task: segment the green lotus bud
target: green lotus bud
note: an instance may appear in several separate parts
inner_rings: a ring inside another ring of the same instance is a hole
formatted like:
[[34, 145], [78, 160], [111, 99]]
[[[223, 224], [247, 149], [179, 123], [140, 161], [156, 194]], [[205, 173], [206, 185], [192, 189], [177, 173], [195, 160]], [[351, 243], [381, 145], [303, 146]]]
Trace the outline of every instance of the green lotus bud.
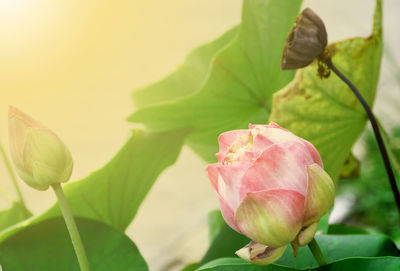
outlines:
[[50, 130], [21, 111], [13, 107], [9, 107], [9, 136], [11, 156], [16, 168], [18, 175], [30, 186], [39, 190], [46, 190], [52, 184], [65, 182], [69, 180], [72, 172], [73, 164], [70, 152], [64, 143]]

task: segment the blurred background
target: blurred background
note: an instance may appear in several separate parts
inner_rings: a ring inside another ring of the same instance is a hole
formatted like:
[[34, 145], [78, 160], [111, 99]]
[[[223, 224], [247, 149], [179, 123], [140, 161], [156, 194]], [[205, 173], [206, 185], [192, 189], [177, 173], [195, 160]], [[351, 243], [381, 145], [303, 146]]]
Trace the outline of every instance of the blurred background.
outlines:
[[[226, 30], [240, 22], [241, 0], [133, 0], [129, 1], [27, 0], [0, 0], [0, 141], [8, 151], [7, 124], [8, 105], [16, 106], [55, 131], [69, 147], [73, 155], [75, 167], [72, 179], [80, 179], [107, 162], [125, 142], [132, 126], [124, 120], [134, 110], [130, 97], [133, 90], [158, 80], [174, 70], [192, 49], [219, 36]], [[185, 264], [199, 259], [207, 247], [207, 212], [218, 207], [217, 199], [212, 190], [204, 170], [207, 165], [185, 146], [177, 163], [164, 172], [153, 187], [126, 233], [135, 241], [152, 270], [176, 270]], [[374, 110], [385, 126], [389, 128], [399, 125], [400, 101], [400, 38], [398, 31], [400, 24], [400, 2], [396, 0], [384, 0], [384, 29], [385, 51], [376, 104]], [[304, 7], [310, 7], [322, 17], [326, 24], [330, 42], [355, 36], [368, 36], [371, 31], [375, 0], [304, 0]], [[35, 213], [43, 211], [56, 200], [51, 191], [38, 192], [21, 183], [21, 188], [30, 209]], [[332, 220], [344, 219], [347, 208], [355, 201], [348, 193], [340, 197]], [[0, 185], [15, 195], [3, 163], [0, 163]], [[356, 153], [361, 158], [368, 153], [362, 142], [357, 144]], [[0, 210], [8, 207], [8, 203], [0, 196]]]

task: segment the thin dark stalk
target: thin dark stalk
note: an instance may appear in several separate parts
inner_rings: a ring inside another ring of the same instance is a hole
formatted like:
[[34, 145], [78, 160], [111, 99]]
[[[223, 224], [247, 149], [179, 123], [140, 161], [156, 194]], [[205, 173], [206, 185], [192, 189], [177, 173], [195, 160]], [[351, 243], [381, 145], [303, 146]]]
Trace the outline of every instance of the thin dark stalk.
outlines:
[[365, 100], [355, 86], [351, 83], [347, 77], [340, 72], [332, 62], [330, 58], [325, 62], [331, 70], [341, 79], [346, 83], [355, 95], [360, 102], [364, 108], [370, 121], [381, 153], [385, 167], [389, 180], [391, 187], [399, 213], [400, 215], [400, 195], [398, 187], [395, 178], [390, 161], [385, 145], [376, 120], [369, 106]]

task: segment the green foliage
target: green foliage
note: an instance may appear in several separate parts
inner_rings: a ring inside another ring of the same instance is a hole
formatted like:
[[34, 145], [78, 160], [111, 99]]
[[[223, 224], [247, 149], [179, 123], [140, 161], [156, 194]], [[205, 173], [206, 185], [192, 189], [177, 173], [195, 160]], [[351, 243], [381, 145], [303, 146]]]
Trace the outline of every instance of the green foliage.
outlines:
[[327, 270], [332, 271], [348, 271], [361, 270], [376, 271], [380, 271], [384, 269], [386, 271], [394, 271], [399, 270], [400, 266], [400, 258], [390, 257], [381, 257], [377, 258], [351, 258], [342, 260], [323, 267], [317, 268], [314, 270], [323, 271]]
[[9, 227], [19, 222], [24, 220], [28, 217], [32, 215], [31, 214], [25, 207], [25, 206], [20, 203], [16, 202], [13, 202], [10, 208], [0, 211], [0, 231]]
[[[339, 192], [341, 194], [349, 193], [355, 196], [356, 200], [345, 221], [347, 223], [372, 228], [389, 235], [398, 241], [400, 240], [399, 216], [394, 200], [392, 191], [387, 178], [388, 178], [377, 143], [373, 134], [369, 131], [365, 137], [365, 156], [362, 162], [361, 169], [361, 177], [354, 179], [342, 180]], [[392, 136], [392, 141], [400, 140], [400, 126], [394, 132]], [[400, 149], [395, 149], [395, 154], [400, 160]]]
[[[23, 271], [40, 270], [75, 271], [80, 270], [71, 241], [64, 222], [63, 218], [53, 218], [32, 226], [21, 231], [4, 241], [0, 245], [0, 262], [3, 270]], [[92, 220], [77, 218], [76, 220], [85, 248], [87, 249], [88, 259], [92, 270], [101, 271], [126, 271], [130, 270], [139, 271], [148, 271], [147, 265], [141, 255], [134, 243], [124, 234], [105, 224]]]
[[295, 269], [275, 265], [259, 266], [249, 264], [242, 260], [237, 258], [220, 258], [206, 264], [197, 269], [199, 271], [240, 271], [246, 270], [251, 271], [268, 270], [275, 271], [286, 271], [293, 270]]
[[[274, 121], [298, 135], [313, 143], [321, 155], [325, 169], [335, 181], [339, 175], [353, 145], [365, 128], [367, 118], [364, 110], [360, 103], [344, 82], [332, 73], [329, 78], [321, 80], [317, 75], [317, 65], [316, 60], [312, 65], [297, 71], [295, 79], [283, 89], [274, 95], [274, 100], [270, 120]], [[379, 75], [382, 50], [382, 3], [378, 0], [375, 11], [373, 34], [366, 39], [360, 38], [354, 38], [331, 44], [327, 47], [333, 56], [332, 61], [357, 87], [367, 102], [372, 106], [375, 96]]]
[[333, 208], [327, 212], [324, 216], [322, 216], [318, 224], [318, 228], [317, 230], [321, 233], [327, 234], [329, 227], [329, 217], [331, 212]]
[[221, 229], [219, 234], [214, 238], [211, 244], [206, 253], [200, 262], [200, 266], [212, 260], [223, 257], [230, 257], [234, 255], [236, 251], [248, 244], [251, 240], [245, 236], [236, 232], [232, 229], [225, 223], [222, 229]]
[[144, 88], [136, 90], [132, 94], [133, 101], [136, 109], [163, 102], [169, 101], [189, 95], [198, 90], [201, 86], [207, 75], [211, 61], [215, 54], [222, 49], [234, 39], [238, 32], [238, 27], [234, 27], [215, 40], [207, 44], [201, 46], [191, 52], [184, 61], [173, 73], [161, 80]]
[[[392, 256], [399, 256], [399, 253], [393, 242], [387, 237], [383, 235], [374, 235], [358, 234], [361, 232], [350, 232], [348, 228], [344, 235], [317, 235], [316, 238], [328, 262], [350, 257], [369, 257]], [[225, 226], [217, 237], [216, 237], [200, 263], [202, 265], [210, 261], [220, 258], [234, 256], [236, 251], [243, 247], [251, 241], [249, 239], [229, 228], [226, 224]], [[294, 258], [292, 247], [289, 245], [284, 254], [276, 263], [276, 264], [299, 268], [316, 267], [317, 264], [308, 247], [299, 247], [298, 256]], [[345, 233], [344, 228], [340, 232]]]
[[189, 264], [182, 269], [180, 270], [183, 271], [195, 271], [198, 267], [198, 263], [193, 263]]
[[[399, 253], [393, 242], [387, 237], [383, 235], [368, 235], [358, 234], [354, 235], [350, 234], [344, 235], [320, 235], [315, 237], [322, 251], [324, 256], [329, 263], [340, 259], [354, 257], [370, 257], [393, 256], [399, 256]], [[306, 246], [299, 248], [297, 257], [293, 257], [293, 250], [289, 245], [284, 254], [276, 263], [277, 264], [298, 268], [317, 267], [318, 265], [311, 253], [310, 249]]]
[[368, 231], [367, 231], [363, 229], [352, 226], [341, 224], [330, 224], [328, 234], [344, 235], [347, 234], [368, 234]]
[[251, 265], [239, 259], [233, 258], [223, 258], [214, 261], [197, 269], [199, 271], [283, 271], [302, 270], [331, 271], [352, 271], [357, 270], [380, 271], [384, 269], [386, 271], [396, 271], [400, 269], [400, 258], [392, 257], [378, 257], [374, 258], [350, 258], [341, 260], [318, 268], [306, 269], [297, 269], [274, 264], [266, 266], [261, 266]]
[[[92, 218], [109, 224], [121, 230], [125, 230], [135, 216], [140, 205], [158, 176], [164, 169], [174, 163], [179, 153], [183, 139], [187, 131], [178, 131], [163, 133], [147, 133], [140, 130], [135, 130], [131, 138], [117, 155], [104, 167], [100, 171], [95, 172], [79, 182], [72, 183], [64, 188], [65, 193], [74, 215]], [[55, 205], [45, 216], [51, 216], [56, 215], [60, 212]]]
[[[358, 259], [355, 257], [369, 257], [360, 263], [375, 266], [375, 257], [392, 256], [399, 256], [399, 253], [392, 241], [385, 236], [381, 235], [352, 234], [346, 233], [346, 235], [324, 235], [316, 236], [316, 239], [320, 246], [328, 262], [333, 264], [327, 265], [343, 268], [348, 265], [352, 266], [353, 270], [370, 270], [368, 269], [360, 269], [352, 262], [344, 261], [340, 264], [334, 262], [342, 259], [349, 258]], [[318, 265], [307, 246], [299, 248], [297, 257], [294, 257], [292, 248], [289, 245], [284, 254], [275, 264], [262, 267], [258, 267], [245, 263], [242, 259], [234, 258], [215, 260], [216, 259], [226, 257], [232, 257], [234, 252], [246, 244], [248, 240], [238, 240], [234, 234], [233, 229], [229, 234], [224, 234], [225, 240], [233, 240], [233, 242], [216, 242], [210, 249], [200, 264], [204, 265], [197, 270], [294, 270], [304, 270], [310, 268], [316, 268]], [[231, 248], [231, 255], [227, 253], [229, 245]], [[392, 264], [396, 263], [395, 266], [400, 266], [396, 265], [399, 258], [395, 262], [388, 261]], [[315, 270], [332, 270], [330, 269], [317, 269]], [[220, 248], [225, 249], [221, 252]], [[204, 264], [209, 261], [213, 262]]]
[[[293, 78], [294, 71], [280, 71], [280, 60], [286, 36], [295, 19], [301, 5], [301, 0], [245, 0], [243, 4], [242, 21], [237, 37], [214, 56], [207, 79], [199, 90], [190, 95], [158, 105], [142, 108], [130, 116], [129, 120], [135, 122], [142, 123], [152, 130], [170, 130], [189, 127], [194, 129], [187, 139], [188, 145], [207, 161], [215, 161], [215, 154], [218, 150], [217, 139], [218, 135], [224, 131], [248, 127], [248, 123], [266, 123], [271, 108], [272, 94], [283, 87]], [[160, 87], [166, 92], [175, 91], [170, 89], [170, 85], [166, 83]]]
[[[177, 158], [187, 132], [183, 130], [177, 131], [158, 133], [152, 133], [135, 130], [129, 140], [112, 160], [102, 168], [80, 181], [68, 183], [63, 186], [65, 191], [66, 196], [71, 208], [73, 215], [94, 219], [105, 223], [115, 227], [120, 230], [124, 230], [130, 224], [143, 200], [158, 176], [164, 169], [174, 163]], [[55, 205], [43, 214], [28, 221], [28, 223], [20, 224], [1, 233], [0, 234], [0, 240], [1, 240], [32, 223], [36, 223], [44, 219], [60, 215], [59, 206]]]
[[350, 153], [350, 154], [348, 157], [345, 161], [339, 177], [341, 179], [351, 178], [355, 178], [360, 176], [360, 161], [352, 154], [354, 153]]

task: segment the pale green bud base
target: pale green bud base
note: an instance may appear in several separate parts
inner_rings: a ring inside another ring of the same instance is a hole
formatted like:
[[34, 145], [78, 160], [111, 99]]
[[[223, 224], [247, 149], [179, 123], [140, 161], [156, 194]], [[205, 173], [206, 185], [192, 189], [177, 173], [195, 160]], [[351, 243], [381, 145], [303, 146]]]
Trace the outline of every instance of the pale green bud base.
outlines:
[[56, 183], [51, 185], [57, 197], [61, 211], [65, 221], [67, 228], [69, 232], [74, 249], [77, 256], [81, 271], [90, 271], [90, 269], [88, 261], [84, 247], [82, 242], [75, 222], [72, 214], [61, 186], [59, 183]]

